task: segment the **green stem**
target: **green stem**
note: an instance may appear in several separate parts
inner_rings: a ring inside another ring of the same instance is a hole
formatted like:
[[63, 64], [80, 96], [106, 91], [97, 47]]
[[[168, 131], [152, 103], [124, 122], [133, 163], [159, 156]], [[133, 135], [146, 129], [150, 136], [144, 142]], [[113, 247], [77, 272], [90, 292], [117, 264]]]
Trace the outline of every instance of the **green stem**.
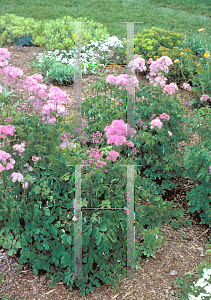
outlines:
[[[21, 162], [22, 174], [23, 172], [23, 167], [22, 154], [21, 156]], [[24, 205], [26, 206], [25, 192], [25, 186], [24, 189]], [[24, 181], [24, 183], [25, 183], [25, 182]]]
[[3, 171], [1, 175], [3, 182], [3, 188], [5, 192], [5, 184], [4, 171]]

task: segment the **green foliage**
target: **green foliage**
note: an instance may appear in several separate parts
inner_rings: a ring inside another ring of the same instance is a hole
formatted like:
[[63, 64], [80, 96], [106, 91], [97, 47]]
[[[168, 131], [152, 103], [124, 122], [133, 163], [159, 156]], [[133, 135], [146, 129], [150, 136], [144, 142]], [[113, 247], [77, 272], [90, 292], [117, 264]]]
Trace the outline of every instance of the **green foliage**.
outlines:
[[135, 34], [134, 37], [135, 54], [137, 54], [142, 55], [144, 59], [148, 59], [158, 55], [158, 50], [160, 46], [172, 49], [174, 47], [180, 46], [182, 44], [183, 34], [176, 33], [172, 31], [160, 29], [160, 28], [153, 27], [150, 29], [145, 29], [140, 33]]
[[74, 71], [75, 67], [70, 65], [64, 65], [60, 62], [54, 62], [46, 73], [45, 81], [46, 80], [59, 82], [59, 84], [72, 84], [74, 81]]
[[[105, 74], [99, 84], [93, 85], [90, 89], [97, 88], [95, 97], [85, 99], [82, 103], [82, 116], [86, 115], [88, 128], [82, 128], [82, 135], [88, 135], [88, 141], [84, 145], [79, 139], [79, 135], [75, 135], [71, 142], [78, 146], [74, 149], [64, 150], [60, 148], [60, 138], [63, 131], [74, 133], [74, 116], [65, 124], [63, 116], [57, 117], [57, 122], [52, 124], [46, 124], [40, 121], [36, 114], [29, 118], [24, 114], [18, 114], [13, 110], [11, 114], [17, 134], [10, 141], [10, 146], [7, 152], [16, 144], [26, 140], [26, 145], [23, 159], [16, 156], [16, 163], [13, 170], [7, 170], [6, 191], [0, 188], [0, 210], [5, 213], [0, 215], [0, 245], [9, 250], [9, 255], [15, 254], [20, 250], [20, 258], [18, 262], [23, 266], [27, 261], [36, 276], [40, 270], [45, 270], [52, 279], [50, 287], [54, 286], [59, 280], [66, 282], [70, 289], [74, 287], [79, 287], [82, 295], [88, 294], [94, 287], [104, 283], [111, 284], [115, 290], [125, 273], [126, 263], [126, 240], [127, 216], [123, 210], [103, 210], [104, 207], [111, 208], [117, 207], [125, 209], [123, 194], [127, 187], [127, 169], [119, 165], [131, 156], [131, 148], [125, 145], [119, 146], [107, 146], [107, 138], [105, 134], [105, 127], [111, 124], [113, 120], [126, 120], [126, 107], [127, 93], [106, 83]], [[204, 210], [203, 221], [210, 224], [209, 195], [210, 191], [208, 169], [210, 162], [209, 146], [208, 142], [202, 143], [200, 151], [197, 147], [191, 146], [191, 151], [187, 151], [184, 161], [186, 170], [182, 168], [183, 159], [178, 150], [178, 142], [184, 141], [189, 143], [189, 137], [185, 134], [182, 124], [187, 113], [187, 108], [181, 106], [178, 98], [162, 94], [160, 88], [152, 89], [143, 86], [140, 82], [140, 91], [135, 95], [139, 98], [135, 105], [135, 127], [137, 134], [130, 139], [139, 150], [135, 162], [134, 191], [137, 234], [141, 234], [145, 242], [140, 246], [136, 244], [136, 268], [141, 255], [154, 256], [155, 252], [164, 243], [165, 239], [160, 240], [160, 233], [158, 229], [162, 222], [171, 222], [172, 228], [177, 228], [189, 221], [183, 218], [183, 210], [173, 209], [173, 202], [162, 201], [162, 195], [167, 190], [175, 187], [173, 178], [187, 175], [191, 178], [200, 180], [200, 191], [194, 194], [190, 202], [192, 211], [200, 208]], [[81, 171], [82, 181], [81, 186], [82, 208], [96, 208], [92, 210], [83, 210], [82, 223], [83, 276], [88, 279], [76, 279], [74, 272], [74, 209], [75, 183], [74, 168], [66, 165], [80, 165], [83, 161], [88, 159], [87, 149], [96, 146], [91, 137], [92, 132], [101, 131], [103, 140], [97, 146], [104, 162], [109, 151], [113, 149], [119, 152], [120, 156], [117, 162], [106, 161], [107, 174], [103, 168], [97, 168], [94, 164], [89, 168]], [[33, 166], [32, 176], [27, 174], [27, 181], [30, 176], [35, 179], [26, 189], [18, 182], [14, 185], [9, 175], [13, 172], [17, 172], [26, 162]], [[163, 113], [169, 114], [170, 120], [162, 121], [163, 125], [162, 129], [150, 128], [152, 115], [159, 116]], [[110, 97], [97, 94], [106, 91], [110, 88]], [[139, 206], [140, 199], [146, 199], [148, 204]], [[32, 160], [33, 155], [41, 157], [35, 164]], [[53, 64], [46, 59], [46, 66], [53, 69]], [[201, 110], [200, 122], [207, 111]], [[146, 124], [142, 127], [138, 124], [140, 119]], [[119, 103], [115, 104], [113, 99], [117, 97]], [[12, 189], [8, 191], [7, 187], [12, 185]], [[169, 137], [169, 130], [174, 134]], [[198, 131], [197, 125], [192, 121]]]
[[187, 199], [189, 200], [188, 205], [190, 205], [189, 212], [193, 213], [197, 211], [201, 218], [201, 224], [210, 224], [211, 218], [211, 210], [210, 206], [211, 200], [211, 178], [207, 170], [209, 169], [209, 165], [211, 165], [211, 156], [210, 152], [211, 148], [209, 147], [204, 148], [204, 144], [201, 144], [201, 147], [199, 149], [198, 144], [191, 146], [190, 150], [186, 145], [186, 152], [187, 154], [184, 160], [184, 164], [186, 168], [186, 172], [187, 176], [191, 179], [198, 178], [193, 182], [198, 183], [195, 188], [188, 192], [187, 193]]
[[[74, 175], [60, 159], [58, 153], [53, 151], [51, 136], [55, 136], [50, 125], [37, 127], [30, 118], [28, 122], [28, 131], [23, 130], [26, 126], [25, 121], [15, 117], [14, 124], [17, 131], [17, 135], [22, 137], [28, 144], [27, 153], [32, 153], [34, 149], [39, 149], [45, 160], [38, 161], [34, 171], [36, 178], [35, 184], [30, 188], [25, 206], [23, 198], [23, 188], [17, 184], [12, 191], [8, 192], [7, 197], [0, 203], [0, 209], [5, 211], [0, 220], [5, 229], [1, 233], [1, 246], [4, 242], [4, 247], [10, 250], [11, 255], [17, 253], [18, 249], [13, 242], [19, 235], [21, 247], [19, 263], [24, 265], [27, 261], [37, 275], [39, 270], [46, 270], [52, 279], [51, 286], [61, 279], [69, 285], [70, 289], [74, 286], [80, 287], [82, 295], [92, 290], [92, 285], [99, 285], [99, 281], [111, 284], [116, 288], [115, 281], [119, 281], [119, 276], [125, 273], [126, 257], [126, 215], [119, 211], [109, 211], [83, 212], [83, 233], [82, 237], [83, 251], [83, 268], [84, 276], [89, 277], [89, 281], [74, 279], [73, 256], [73, 247], [74, 225], [72, 221], [74, 214], [74, 192], [75, 184]], [[109, 173], [105, 174], [102, 169], [90, 174], [84, 170], [82, 186], [82, 198], [84, 202], [88, 198], [88, 207], [102, 207], [103, 201], [107, 200], [112, 207], [122, 207], [121, 198], [126, 187], [124, 167], [120, 172], [118, 167], [114, 165], [109, 167]], [[141, 196], [150, 197], [151, 203], [147, 210], [148, 218], [140, 214], [139, 223], [139, 230], [145, 225], [152, 225], [154, 221], [156, 227], [163, 221], [168, 221], [170, 216], [175, 216], [181, 222], [178, 212], [172, 213], [160, 198], [155, 198], [152, 189], [147, 192], [149, 185], [149, 181], [136, 175], [135, 179], [137, 191], [135, 193], [137, 202]], [[160, 244], [156, 239], [155, 232], [150, 230], [144, 232], [145, 242], [138, 252], [149, 256], [153, 255]], [[32, 128], [35, 129], [34, 136], [35, 142], [39, 136], [39, 148], [32, 142]], [[110, 179], [115, 180], [115, 186], [110, 184]], [[9, 214], [13, 216], [7, 224]], [[161, 218], [153, 219], [157, 213]], [[19, 195], [14, 201], [12, 195]], [[138, 191], [139, 186], [144, 186], [142, 190]], [[158, 193], [155, 183], [154, 192]], [[54, 159], [50, 161], [50, 153]], [[76, 159], [71, 163], [76, 165]], [[13, 238], [11, 232], [15, 231]], [[69, 172], [70, 176], [66, 176]]]
[[44, 47], [48, 50], [54, 49], [59, 51], [64, 50], [68, 51], [75, 46], [75, 38], [74, 40], [75, 30], [74, 23], [67, 23], [70, 22], [79, 21], [83, 22], [87, 22], [87, 24], [83, 23], [81, 27], [81, 34], [82, 36], [81, 45], [86, 45], [92, 40], [96, 41], [108, 35], [108, 31], [102, 24], [88, 20], [87, 18], [83, 18], [81, 17], [74, 20], [70, 16], [65, 16], [62, 20], [58, 19], [51, 21], [45, 23], [45, 28], [41, 32], [40, 26], [43, 26], [42, 22], [38, 22], [38, 23], [32, 36], [33, 36], [35, 42]]
[[[33, 34], [36, 23], [34, 19], [32, 18], [26, 18], [17, 16], [13, 14], [5, 14], [4, 16], [0, 16], [0, 44], [4, 42], [10, 43], [13, 42], [17, 41], [17, 40], [22, 38], [24, 34], [29, 35]], [[37, 45], [36, 43], [32, 45]]]
[[92, 40], [96, 41], [107, 36], [108, 34], [107, 28], [106, 28], [101, 24], [93, 21], [86, 18], [78, 18], [75, 20], [69, 16], [65, 16], [62, 20], [58, 19], [51, 21], [41, 21], [37, 22], [32, 18], [25, 18], [16, 16], [13, 14], [7, 14], [4, 16], [0, 16], [0, 32], [2, 32], [0, 39], [0, 43], [5, 42], [15, 42], [15, 40], [21, 38], [24, 33], [31, 35], [35, 45], [44, 46], [48, 50], [54, 49], [57, 50], [68, 50], [75, 45], [74, 32], [75, 32], [74, 23], [67, 23], [70, 22], [79, 21], [84, 22], [81, 29], [82, 39], [81, 44], [86, 45]]
[[32, 35], [26, 35], [26, 33], [24, 33], [24, 35], [20, 38], [16, 40], [17, 39], [14, 39], [14, 43], [20, 47], [25, 46], [33, 46], [35, 45], [31, 42], [33, 41]]
[[[198, 212], [201, 218], [201, 223], [206, 224], [210, 224], [211, 216], [210, 201], [211, 203], [211, 189], [210, 187], [211, 177], [209, 173], [209, 167], [211, 164], [211, 156], [209, 140], [206, 139], [206, 137], [211, 135], [211, 119], [210, 108], [201, 108], [197, 113], [197, 118], [190, 119], [189, 116], [186, 120], [186, 125], [190, 124], [192, 129], [188, 128], [188, 133], [191, 130], [194, 132], [198, 131], [200, 135], [200, 145], [198, 144], [192, 145], [191, 147], [187, 146], [185, 148], [185, 159], [184, 157], [185, 174], [192, 180], [194, 184], [197, 184], [196, 187], [189, 192], [187, 192], [187, 199], [190, 200], [188, 204], [190, 206], [189, 210], [191, 213]], [[208, 113], [205, 115], [206, 111]]]
[[[211, 101], [208, 100], [204, 102], [200, 101], [201, 96], [204, 95], [210, 95], [211, 93], [211, 88], [210, 71], [209, 67], [210, 61], [206, 62], [204, 58], [199, 61], [202, 62], [197, 65], [199, 66], [195, 69], [195, 73], [190, 66], [189, 68], [191, 71], [189, 75], [189, 79], [193, 85], [192, 90], [192, 91], [196, 93], [196, 99], [192, 100], [191, 104], [195, 104], [193, 105], [196, 109], [197, 108], [203, 107], [203, 105], [208, 105], [211, 109]], [[191, 65], [192, 62], [190, 60], [189, 64]]]
[[[204, 54], [207, 50], [211, 50], [211, 41], [210, 39], [211, 37], [206, 35], [206, 37], [204, 37], [204, 32], [200, 33], [195, 34], [197, 33], [193, 33], [191, 37], [187, 37], [185, 34], [185, 43], [186, 47], [192, 50], [194, 55], [199, 56], [197, 57], [203, 58]], [[208, 43], [208, 47], [207, 49], [207, 45]]]

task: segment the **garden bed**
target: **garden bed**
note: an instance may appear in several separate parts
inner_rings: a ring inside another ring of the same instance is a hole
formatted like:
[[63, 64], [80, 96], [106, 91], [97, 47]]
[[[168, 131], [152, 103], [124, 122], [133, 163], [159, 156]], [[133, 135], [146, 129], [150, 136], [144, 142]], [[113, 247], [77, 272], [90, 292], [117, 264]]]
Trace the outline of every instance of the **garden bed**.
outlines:
[[[49, 288], [47, 282], [51, 280], [44, 278], [42, 274], [35, 276], [31, 269], [25, 267], [20, 276], [15, 275], [15, 264], [18, 259], [17, 255], [8, 256], [6, 250], [0, 253], [6, 257], [0, 259], [0, 273], [4, 271], [5, 275], [0, 288], [0, 293], [15, 298], [16, 300], [23, 299], [27, 300], [31, 299], [33, 294], [35, 299], [92, 299], [135, 299], [148, 299], [152, 300], [156, 299], [170, 299], [170, 293], [174, 295], [178, 288], [172, 282], [178, 277], [184, 277], [186, 272], [191, 272], [196, 280], [196, 269], [200, 262], [205, 261], [209, 262], [209, 256], [204, 256], [206, 240], [211, 233], [211, 229], [202, 235], [191, 247], [187, 247], [208, 228], [207, 226], [199, 224], [200, 219], [197, 214], [189, 219], [194, 223], [178, 229], [173, 229], [169, 223], [162, 226], [162, 234], [166, 239], [165, 245], [161, 249], [157, 251], [155, 257], [146, 258], [143, 254], [143, 259], [140, 264], [141, 270], [136, 271], [136, 277], [133, 279], [126, 278], [119, 288], [115, 292], [110, 285], [104, 284], [95, 288], [89, 295], [83, 296], [79, 296], [80, 292], [77, 288], [72, 291], [62, 282], [58, 282], [54, 288]], [[33, 56], [36, 53], [44, 51], [42, 47], [23, 47], [23, 52], [18, 46], [9, 44], [8, 49], [11, 53], [10, 65], [21, 68], [24, 72], [23, 79], [30, 75], [30, 69], [27, 65], [29, 62], [29, 55]], [[189, 216], [187, 201], [185, 197], [187, 191], [189, 191], [194, 187], [191, 180], [186, 179], [176, 182], [177, 189], [171, 193], [165, 194], [163, 198], [181, 205], [185, 212], [184, 217]], [[83, 75], [82, 86], [88, 97], [94, 97], [94, 92], [88, 92], [87, 87], [94, 84], [100, 77], [92, 75]], [[194, 96], [192, 92], [181, 90], [177, 90], [177, 94], [183, 104], [190, 98]], [[74, 93], [74, 85], [64, 86], [58, 85], [60, 89], [68, 94], [69, 99], [73, 101]], [[125, 73], [125, 68], [117, 67], [106, 69], [107, 74], [117, 73], [117, 75]], [[196, 133], [191, 133], [191, 144], [197, 144], [200, 136]], [[139, 74], [139, 80], [145, 84], [149, 84], [148, 80], [143, 76]], [[0, 77], [6, 86], [6, 76], [0, 73]], [[194, 116], [193, 108], [188, 108], [189, 113]], [[72, 106], [68, 106], [67, 108], [71, 115], [72, 110]], [[139, 204], [144, 205], [146, 200], [142, 199]], [[180, 143], [179, 147], [182, 150], [185, 144]], [[23, 93], [23, 98], [27, 99], [28, 95]], [[47, 87], [53, 84], [46, 83]], [[82, 92], [82, 101], [85, 97]]]

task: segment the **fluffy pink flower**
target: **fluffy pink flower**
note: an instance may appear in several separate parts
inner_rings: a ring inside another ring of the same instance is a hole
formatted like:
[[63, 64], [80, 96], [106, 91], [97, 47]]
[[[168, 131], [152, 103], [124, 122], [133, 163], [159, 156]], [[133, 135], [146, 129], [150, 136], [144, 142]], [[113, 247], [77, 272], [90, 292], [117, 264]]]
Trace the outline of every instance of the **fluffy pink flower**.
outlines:
[[116, 158], [119, 157], [119, 153], [114, 151], [115, 150], [113, 150], [109, 152], [107, 158], [105, 159], [109, 160], [113, 160], [111, 161], [116, 162]]
[[191, 87], [190, 84], [183, 83], [182, 88], [183, 88], [187, 90], [191, 91]]
[[174, 92], [175, 93], [176, 90], [178, 90], [178, 88], [175, 83], [170, 83], [169, 85], [165, 85], [164, 90], [163, 88], [163, 93], [169, 93], [171, 96]]
[[156, 126], [160, 129], [162, 128], [162, 123], [157, 117], [155, 120], [151, 121], [151, 125], [150, 128], [153, 129], [155, 125]]
[[202, 101], [206, 101], [210, 98], [209, 95], [201, 95], [203, 96], [199, 99]]
[[165, 113], [161, 114], [160, 113], [160, 118], [164, 120], [167, 120], [165, 119], [169, 120], [170, 118], [170, 116]]

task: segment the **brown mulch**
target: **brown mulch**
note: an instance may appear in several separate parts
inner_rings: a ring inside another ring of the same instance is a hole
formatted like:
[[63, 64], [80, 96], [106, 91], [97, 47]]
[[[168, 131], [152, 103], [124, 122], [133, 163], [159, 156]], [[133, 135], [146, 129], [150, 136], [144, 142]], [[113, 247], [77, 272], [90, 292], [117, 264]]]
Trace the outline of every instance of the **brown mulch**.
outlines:
[[[180, 290], [173, 282], [177, 277], [185, 279], [185, 273], [189, 272], [193, 274], [193, 279], [197, 280], [197, 266], [203, 261], [210, 262], [210, 255], [205, 256], [206, 249], [205, 245], [208, 241], [208, 236], [211, 236], [211, 229], [206, 225], [201, 225], [198, 214], [191, 216], [188, 212], [186, 193], [195, 187], [192, 181], [186, 178], [175, 181], [177, 189], [165, 196], [168, 201], [174, 201], [175, 204], [181, 204], [184, 211], [184, 218], [190, 218], [192, 225], [186, 225], [182, 228], [178, 229], [173, 229], [169, 223], [161, 225], [162, 237], [166, 237], [166, 243], [155, 253], [155, 257], [148, 258], [143, 255], [140, 265], [141, 269], [137, 271], [134, 278], [125, 278], [116, 291], [113, 290], [111, 285], [104, 284], [99, 287], [93, 288], [93, 292], [85, 296], [80, 296], [80, 290], [76, 288], [71, 292], [67, 285], [59, 281], [54, 288], [49, 288], [48, 285], [51, 280], [50, 278], [46, 278], [41, 274], [36, 276], [30, 268], [26, 265], [20, 275], [17, 275], [15, 266], [19, 257], [16, 255], [8, 256], [8, 250], [4, 250], [0, 252], [0, 273], [4, 271], [4, 275], [0, 289], [0, 296], [4, 295], [12, 297], [16, 300], [33, 300], [40, 299], [47, 300], [70, 299], [98, 299], [118, 300], [125, 299], [153, 300], [164, 299], [171, 299], [170, 294], [176, 296], [176, 291]], [[34, 57], [33, 53], [43, 52], [44, 47], [21, 47], [28, 52], [21, 51], [19, 47], [13, 44], [8, 44], [3, 46], [7, 46], [11, 54], [9, 65], [21, 68], [24, 72], [24, 83], [26, 76], [30, 75], [30, 68], [27, 66], [30, 61], [30, 57]], [[92, 85], [99, 77], [91, 75], [83, 75], [82, 87], [89, 98], [95, 93], [87, 90], [88, 85]], [[194, 93], [183, 90], [178, 90], [177, 94], [182, 103], [190, 101], [187, 97], [194, 98]], [[73, 100], [74, 94], [74, 84], [67, 86], [58, 86], [62, 91], [66, 91], [69, 96], [69, 99]], [[118, 67], [114, 69], [109, 69], [108, 73], [115, 73], [120, 74], [126, 72], [125, 68]], [[198, 134], [191, 133], [191, 144], [196, 144], [199, 140]], [[140, 75], [139, 78], [144, 83], [149, 85], [148, 81], [145, 77]], [[0, 77], [6, 86], [6, 78], [5, 74], [0, 74]], [[179, 150], [184, 149], [185, 143], [179, 143]], [[193, 116], [193, 108], [188, 108], [189, 115]], [[30, 96], [24, 92], [23, 96], [25, 99]], [[145, 204], [143, 198], [139, 204]], [[188, 235], [186, 239], [182, 238], [184, 234]], [[83, 92], [81, 100], [85, 99]], [[52, 85], [46, 83], [49, 87]], [[71, 111], [71, 106], [68, 110]]]

